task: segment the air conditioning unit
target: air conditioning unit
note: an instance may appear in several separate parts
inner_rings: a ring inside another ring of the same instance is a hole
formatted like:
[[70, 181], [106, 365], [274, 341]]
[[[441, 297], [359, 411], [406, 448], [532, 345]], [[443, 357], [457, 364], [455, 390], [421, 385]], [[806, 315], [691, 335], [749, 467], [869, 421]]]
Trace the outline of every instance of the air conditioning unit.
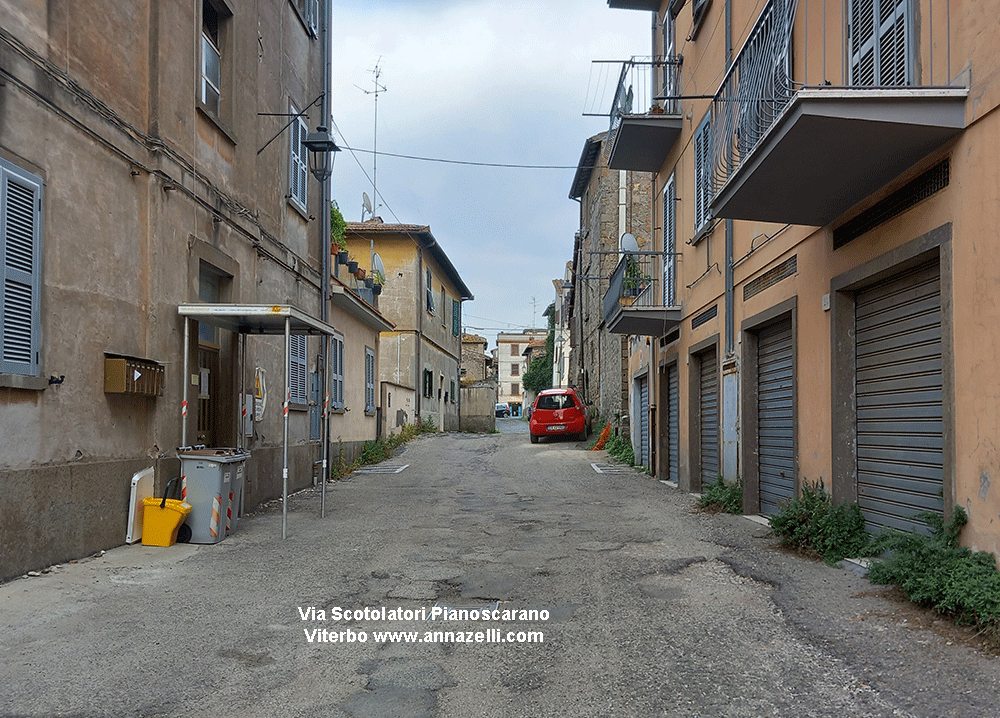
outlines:
[[105, 393], [112, 393], [151, 396], [159, 396], [163, 394], [165, 371], [164, 366], [152, 360], [105, 353], [105, 366], [104, 389]]

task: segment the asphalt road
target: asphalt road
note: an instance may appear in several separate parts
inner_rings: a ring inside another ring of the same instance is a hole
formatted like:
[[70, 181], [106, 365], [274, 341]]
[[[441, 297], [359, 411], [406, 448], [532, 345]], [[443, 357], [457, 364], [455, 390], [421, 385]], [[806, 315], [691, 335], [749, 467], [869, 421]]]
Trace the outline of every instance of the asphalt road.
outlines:
[[[1000, 688], [1000, 660], [978, 651], [967, 633], [895, 600], [854, 572], [825, 566], [778, 550], [764, 527], [745, 518], [692, 512], [693, 498], [569, 440], [531, 445], [523, 434], [429, 435], [406, 445], [391, 461], [328, 487], [326, 518], [320, 519], [318, 490], [305, 491], [289, 500], [289, 539], [280, 540], [280, 506], [242, 520], [236, 533], [217, 546], [131, 547], [0, 586], [0, 716], [319, 716], [372, 718], [389, 716], [994, 716]], [[427, 620], [435, 607], [481, 612]], [[338, 618], [336, 610], [378, 610], [378, 617]], [[416, 643], [375, 635], [383, 631], [416, 633]], [[538, 614], [505, 616], [510, 609]]]

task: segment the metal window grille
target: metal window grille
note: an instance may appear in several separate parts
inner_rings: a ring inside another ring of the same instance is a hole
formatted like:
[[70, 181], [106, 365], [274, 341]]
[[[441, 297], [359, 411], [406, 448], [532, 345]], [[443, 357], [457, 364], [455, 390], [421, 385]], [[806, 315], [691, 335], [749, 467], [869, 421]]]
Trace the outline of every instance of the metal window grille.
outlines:
[[718, 315], [718, 305], [715, 305], [693, 318], [691, 323], [692, 329], [696, 328], [704, 324], [714, 318]]
[[756, 295], [785, 278], [792, 276], [797, 272], [797, 254], [793, 256], [744, 285], [744, 290], [743, 297], [744, 301]]

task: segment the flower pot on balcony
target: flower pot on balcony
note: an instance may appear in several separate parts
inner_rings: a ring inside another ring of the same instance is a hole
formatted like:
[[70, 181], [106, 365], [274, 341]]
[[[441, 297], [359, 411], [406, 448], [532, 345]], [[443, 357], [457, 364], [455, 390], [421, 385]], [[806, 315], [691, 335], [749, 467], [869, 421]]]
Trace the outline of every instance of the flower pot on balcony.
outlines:
[[380, 295], [382, 291], [382, 285], [380, 284], [373, 284], [372, 290], [374, 295]]
[[348, 273], [353, 275], [357, 273], [358, 267], [358, 262], [354, 261], [348, 261], [347, 264]]
[[355, 278], [359, 280], [364, 280], [366, 276], [366, 270], [359, 267], [354, 273]]
[[374, 285], [374, 281], [372, 278], [368, 277], [364, 279], [366, 289], [373, 289]]
[[343, 250], [344, 251], [337, 251], [336, 256], [337, 263], [341, 265], [348, 263], [349, 259], [349, 255], [347, 251]]

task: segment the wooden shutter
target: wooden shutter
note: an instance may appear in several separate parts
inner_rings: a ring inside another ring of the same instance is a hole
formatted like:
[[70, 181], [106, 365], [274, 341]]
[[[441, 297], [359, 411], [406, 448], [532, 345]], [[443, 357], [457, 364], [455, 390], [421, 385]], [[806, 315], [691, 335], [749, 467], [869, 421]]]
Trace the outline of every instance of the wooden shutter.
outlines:
[[676, 249], [675, 178], [672, 174], [663, 190], [663, 306], [671, 306], [675, 305], [675, 286], [676, 258], [674, 254]]
[[695, 214], [695, 232], [699, 231], [709, 220], [709, 205], [711, 198], [711, 174], [710, 170], [711, 158], [711, 129], [710, 116], [706, 116], [695, 136], [695, 169], [696, 191]]
[[0, 159], [0, 249], [2, 272], [0, 279], [0, 342], [2, 349], [0, 356], [0, 373], [39, 376], [40, 330], [41, 204], [42, 182], [40, 178], [23, 171]]
[[373, 350], [366, 348], [365, 355], [365, 411], [370, 412], [375, 411], [375, 355]]
[[342, 335], [332, 335], [331, 368], [331, 404], [333, 408], [338, 409], [344, 408], [344, 340]]
[[911, 61], [909, 20], [910, 10], [908, 0], [851, 0], [849, 8], [851, 67], [851, 84], [858, 86], [904, 86], [910, 83], [910, 69]]
[[307, 366], [307, 337], [303, 335], [291, 335], [290, 340], [289, 371], [290, 403], [304, 404], [308, 403], [307, 386], [308, 377]]

